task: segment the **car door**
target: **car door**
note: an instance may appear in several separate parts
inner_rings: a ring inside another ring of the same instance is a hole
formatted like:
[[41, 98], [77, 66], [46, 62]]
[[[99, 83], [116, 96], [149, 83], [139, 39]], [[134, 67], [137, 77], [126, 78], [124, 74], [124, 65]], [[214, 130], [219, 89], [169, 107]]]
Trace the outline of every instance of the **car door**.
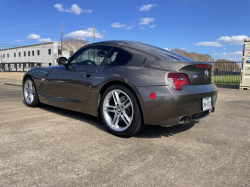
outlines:
[[98, 69], [100, 65], [105, 58], [111, 48], [110, 46], [95, 46], [93, 47], [85, 48], [75, 54], [74, 54], [73, 58], [69, 61], [67, 66], [60, 66], [57, 68], [52, 70], [50, 78], [51, 80], [50, 89], [50, 93], [51, 97], [60, 99], [65, 101], [72, 102], [83, 102], [87, 100], [89, 95], [93, 80]]

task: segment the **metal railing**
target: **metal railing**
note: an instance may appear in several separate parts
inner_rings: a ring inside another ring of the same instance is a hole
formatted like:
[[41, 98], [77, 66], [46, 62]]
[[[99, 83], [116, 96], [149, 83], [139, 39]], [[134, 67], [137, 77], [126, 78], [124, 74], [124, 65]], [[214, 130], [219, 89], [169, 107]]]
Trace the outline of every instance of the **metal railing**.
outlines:
[[211, 62], [214, 66], [214, 80], [215, 84], [236, 85], [238, 85], [240, 84], [240, 80], [242, 63], [239, 61], [221, 61], [219, 62]]
[[30, 63], [0, 63], [0, 72], [24, 72], [32, 68], [37, 67], [42, 67], [42, 64], [41, 63], [37, 63], [34, 62]]

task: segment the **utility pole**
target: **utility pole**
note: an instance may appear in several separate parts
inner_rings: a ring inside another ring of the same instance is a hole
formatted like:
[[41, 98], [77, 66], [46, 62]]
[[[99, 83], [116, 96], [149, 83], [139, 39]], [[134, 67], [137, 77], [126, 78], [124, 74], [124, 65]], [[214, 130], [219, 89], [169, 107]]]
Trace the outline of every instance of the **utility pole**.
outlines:
[[63, 48], [62, 44], [63, 40], [62, 42], [63, 34], [63, 22], [61, 22], [61, 55], [62, 57], [62, 52]]
[[93, 43], [95, 43], [95, 25], [93, 25]]

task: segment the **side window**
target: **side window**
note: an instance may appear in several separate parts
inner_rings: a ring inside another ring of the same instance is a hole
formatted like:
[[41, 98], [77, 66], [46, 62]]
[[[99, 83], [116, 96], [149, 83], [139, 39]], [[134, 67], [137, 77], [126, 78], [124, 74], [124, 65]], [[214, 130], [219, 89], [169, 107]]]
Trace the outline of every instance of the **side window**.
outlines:
[[89, 48], [85, 49], [84, 49], [75, 54], [71, 62], [71, 64], [86, 65], [100, 65], [110, 50], [112, 48], [109, 46], [96, 46], [92, 47]]
[[126, 52], [124, 52], [124, 51], [114, 47], [110, 53], [109, 54], [105, 61], [105, 65], [122, 66], [126, 65], [131, 59], [132, 58], [131, 55]]

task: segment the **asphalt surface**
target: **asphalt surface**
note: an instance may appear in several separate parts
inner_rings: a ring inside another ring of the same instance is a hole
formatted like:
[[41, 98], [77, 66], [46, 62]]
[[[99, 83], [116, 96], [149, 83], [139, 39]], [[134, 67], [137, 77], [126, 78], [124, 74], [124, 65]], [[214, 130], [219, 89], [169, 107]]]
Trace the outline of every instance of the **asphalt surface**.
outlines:
[[194, 123], [172, 127], [148, 126], [141, 134], [131, 138], [119, 138], [108, 133], [103, 125], [95, 117], [46, 105], [34, 108], [24, 106], [21, 87], [5, 85], [1, 83], [0, 88], [0, 186], [109, 186], [141, 186], [145, 187], [154, 186], [250, 186], [250, 92], [231, 88], [219, 88], [219, 95], [216, 107], [215, 113], [206, 118]]

